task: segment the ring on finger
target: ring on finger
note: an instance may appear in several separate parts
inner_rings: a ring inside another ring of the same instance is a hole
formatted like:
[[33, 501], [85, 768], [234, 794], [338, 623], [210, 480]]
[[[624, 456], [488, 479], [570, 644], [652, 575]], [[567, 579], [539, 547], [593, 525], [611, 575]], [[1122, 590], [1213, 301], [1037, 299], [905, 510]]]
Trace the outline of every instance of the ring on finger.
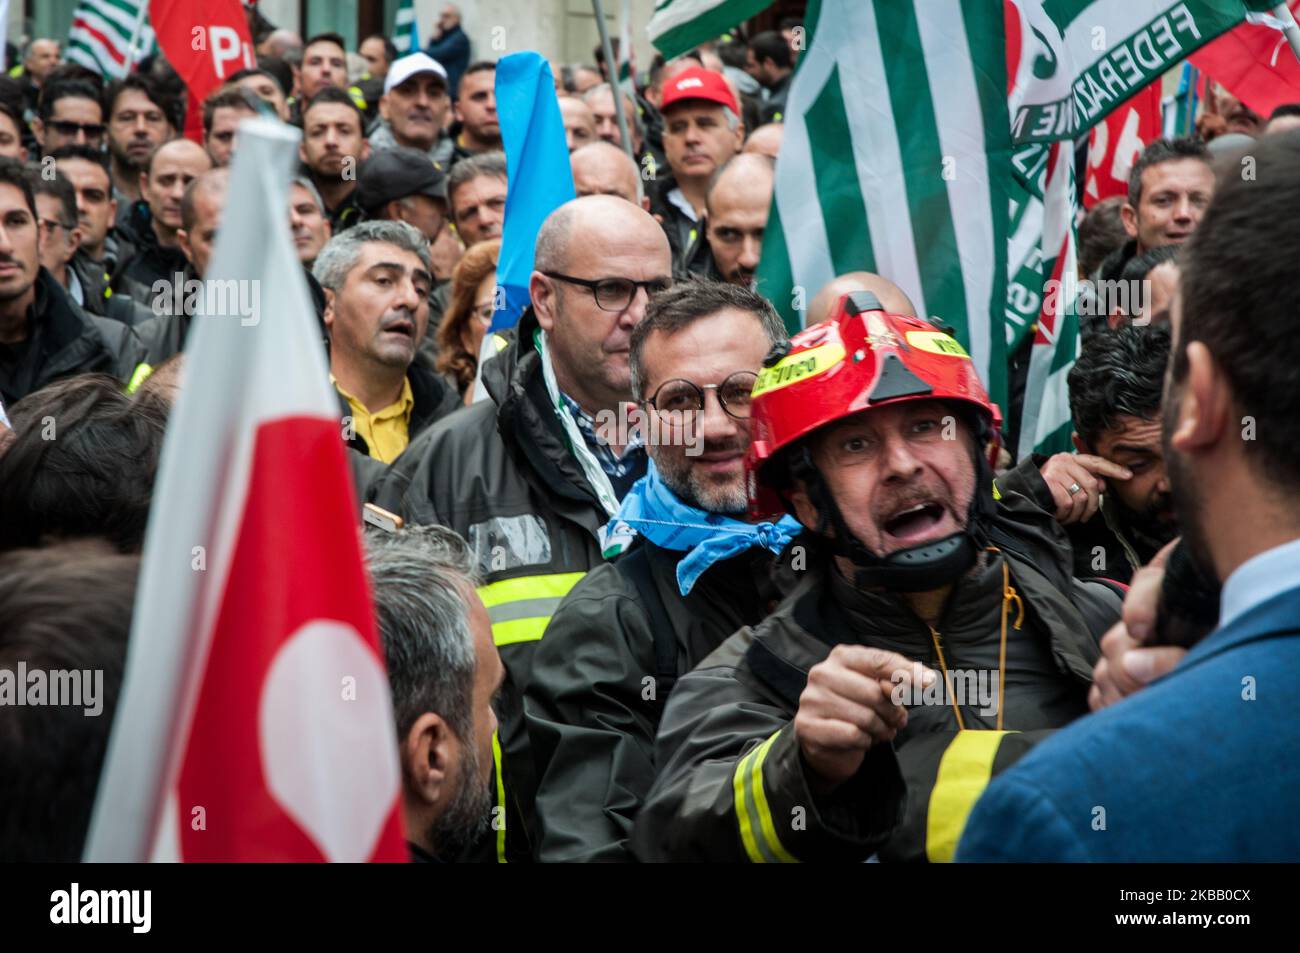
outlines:
[[1068, 494], [1072, 497], [1081, 491], [1082, 487], [1076, 481], [1069, 486], [1067, 490]]

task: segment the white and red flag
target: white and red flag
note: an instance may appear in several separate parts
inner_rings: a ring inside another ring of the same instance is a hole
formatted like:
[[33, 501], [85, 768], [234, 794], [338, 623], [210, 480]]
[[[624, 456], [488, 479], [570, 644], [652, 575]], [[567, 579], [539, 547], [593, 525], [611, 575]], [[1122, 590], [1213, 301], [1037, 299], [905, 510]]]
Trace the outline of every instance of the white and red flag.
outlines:
[[205, 313], [196, 319], [187, 346], [184, 384], [169, 422], [152, 509], [123, 686], [85, 852], [87, 861], [183, 860], [188, 861], [405, 861], [398, 807], [400, 780], [390, 696], [362, 559], [354, 495], [317, 325], [287, 227], [287, 192], [301, 134], [285, 125], [259, 117], [242, 123], [227, 202], [208, 277]]
[[[1284, 30], [1285, 24], [1273, 13], [1251, 13], [1244, 23], [1203, 47], [1190, 57], [1192, 64], [1225, 88], [1244, 104], [1266, 119], [1276, 107], [1283, 104], [1300, 102], [1300, 62], [1290, 48]], [[1300, 0], [1290, 0], [1288, 5], [1294, 15], [1300, 8]]]
[[207, 96], [238, 70], [256, 65], [251, 38], [244, 9], [239, 0], [150, 0], [149, 14], [158, 45], [187, 86], [188, 100], [184, 129], [184, 136], [202, 143], [202, 105]]

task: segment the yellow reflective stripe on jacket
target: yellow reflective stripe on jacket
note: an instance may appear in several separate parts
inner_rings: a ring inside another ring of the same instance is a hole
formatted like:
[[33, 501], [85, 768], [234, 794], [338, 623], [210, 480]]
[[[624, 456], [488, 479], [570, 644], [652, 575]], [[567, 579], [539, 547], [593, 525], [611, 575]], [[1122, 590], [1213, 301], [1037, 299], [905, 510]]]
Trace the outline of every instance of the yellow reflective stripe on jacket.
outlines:
[[488, 611], [495, 644], [501, 646], [541, 639], [547, 624], [564, 597], [586, 573], [581, 571], [512, 578], [480, 586], [478, 592]]
[[493, 822], [496, 829], [496, 843], [497, 859], [499, 863], [507, 863], [505, 850], [506, 840], [506, 801], [502, 771], [503, 757], [498, 732], [494, 731], [492, 735], [492, 744], [497, 803], [497, 808]]
[[147, 363], [140, 363], [135, 368], [125, 388], [125, 393], [129, 395], [134, 393], [153, 372], [153, 367]]
[[778, 731], [740, 760], [733, 775], [733, 798], [742, 841], [748, 858], [755, 863], [775, 862], [794, 863], [798, 860], [786, 850], [779, 840], [765, 794], [762, 777], [762, 765], [777, 735]]
[[959, 732], [942, 756], [929, 801], [926, 836], [926, 853], [930, 862], [951, 862], [966, 821], [974, 805], [989, 783], [994, 759], [1004, 736], [1014, 732], [991, 730], [964, 730]]

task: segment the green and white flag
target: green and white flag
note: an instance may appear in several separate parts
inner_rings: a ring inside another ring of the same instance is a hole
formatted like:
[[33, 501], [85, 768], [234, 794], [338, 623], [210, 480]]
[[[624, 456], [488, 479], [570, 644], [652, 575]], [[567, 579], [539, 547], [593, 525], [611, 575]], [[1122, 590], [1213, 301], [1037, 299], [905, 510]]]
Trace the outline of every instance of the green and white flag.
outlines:
[[862, 269], [887, 276], [907, 293], [922, 316], [952, 329], [971, 355], [994, 400], [1004, 405], [1006, 368], [1003, 316], [1007, 298], [1008, 218], [1012, 179], [1002, 16], [989, 16], [986, 0], [812, 0], [804, 22], [810, 38], [789, 93], [773, 206], [767, 225], [757, 287], [778, 309], [792, 331], [803, 325], [805, 307], [819, 289], [837, 275]]
[[402, 0], [395, 17], [393, 41], [399, 56], [417, 52], [421, 49], [418, 34], [418, 27], [414, 0]]
[[98, 72], [107, 79], [120, 78], [131, 72], [134, 64], [156, 48], [154, 34], [148, 23], [148, 0], [81, 0], [74, 12], [66, 47], [66, 59]]
[[1037, 252], [1027, 243], [1013, 246], [1007, 308], [1008, 334], [1037, 287], [1041, 299], [1020, 426], [1018, 454], [1070, 451], [1071, 418], [1066, 380], [1081, 347], [1073, 229], [1073, 164], [1068, 145], [1134, 94], [1207, 42], [1240, 23], [1249, 11], [1268, 9], [1268, 0], [1012, 0], [1016, 15], [1007, 16], [1008, 71], [1013, 81], [1008, 95], [1017, 185], [1028, 193], [1024, 217], [1013, 233], [1019, 237], [1042, 222]]
[[635, 79], [633, 75], [632, 60], [633, 54], [631, 24], [631, 0], [621, 0], [619, 27], [619, 49], [617, 57], [617, 85], [631, 95], [635, 94]]
[[703, 43], [714, 40], [732, 28], [770, 6], [775, 0], [656, 0], [654, 12], [646, 28], [652, 43], [666, 59], [671, 59], [693, 49]]

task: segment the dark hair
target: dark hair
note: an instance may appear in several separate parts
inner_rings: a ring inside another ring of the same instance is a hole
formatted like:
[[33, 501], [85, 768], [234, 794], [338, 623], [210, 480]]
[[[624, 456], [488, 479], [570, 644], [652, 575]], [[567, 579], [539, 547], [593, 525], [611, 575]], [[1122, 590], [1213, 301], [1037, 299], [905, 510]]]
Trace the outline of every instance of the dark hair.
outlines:
[[1116, 427], [1118, 417], [1129, 416], [1147, 420], [1158, 418], [1161, 406], [1163, 381], [1170, 350], [1170, 336], [1168, 325], [1127, 326], [1100, 329], [1091, 337], [1068, 374], [1067, 380], [1071, 413], [1075, 429], [1087, 446], [1095, 448], [1099, 437]]
[[457, 161], [452, 167], [448, 178], [447, 189], [449, 204], [454, 193], [461, 185], [475, 178], [485, 176], [508, 180], [508, 166], [504, 152], [493, 150], [474, 155]]
[[334, 103], [348, 106], [355, 115], [359, 125], [359, 130], [364, 134], [366, 123], [364, 114], [348, 92], [335, 86], [326, 86], [304, 104], [301, 111], [302, 122], [305, 129], [307, 113], [317, 105]]
[[679, 332], [697, 321], [711, 316], [724, 309], [734, 309], [752, 313], [762, 327], [771, 346], [786, 340], [787, 333], [783, 321], [768, 300], [744, 287], [728, 283], [711, 281], [684, 281], [657, 295], [650, 301], [644, 317], [631, 334], [629, 359], [633, 400], [641, 400], [644, 381], [644, 352], [647, 339], [655, 331], [668, 335]]
[[311, 46], [318, 43], [325, 42], [331, 43], [338, 46], [343, 52], [345, 57], [347, 53], [347, 47], [344, 39], [342, 35], [336, 32], [321, 32], [307, 39], [302, 48], [303, 54], [305, 57], [305, 51]]
[[1120, 281], [1140, 281], [1145, 280], [1151, 271], [1158, 266], [1167, 262], [1177, 262], [1179, 251], [1182, 245], [1176, 244], [1168, 244], [1152, 248], [1141, 254], [1133, 256], [1126, 264], [1120, 275]]
[[90, 373], [58, 381], [18, 401], [9, 411], [14, 434], [0, 459], [0, 550], [40, 545], [47, 538], [105, 537], [124, 553], [141, 550], [166, 419], [157, 404], [131, 402], [112, 377]]
[[725, 66], [743, 70], [747, 62], [746, 53], [747, 45], [734, 37], [716, 44], [715, 51]]
[[283, 94], [287, 96], [293, 87], [293, 70], [291, 64], [282, 57], [265, 55], [257, 58], [258, 69], [267, 74], [278, 83]]
[[756, 61], [760, 63], [765, 59], [771, 59], [778, 68], [789, 68], [793, 66], [792, 56], [789, 44], [780, 32], [768, 30], [757, 34], [749, 42], [748, 46], [753, 53]]
[[1166, 162], [1193, 159], [1201, 161], [1210, 166], [1211, 158], [1204, 142], [1191, 136], [1172, 139], [1157, 139], [1148, 144], [1137, 158], [1130, 172], [1127, 195], [1128, 204], [1137, 209], [1142, 193], [1142, 175], [1148, 169]]
[[1293, 116], [1300, 116], [1300, 103], [1286, 103], [1278, 106], [1273, 110], [1269, 117], [1269, 121], [1282, 117]]
[[79, 63], [72, 61], [64, 61], [50, 71], [45, 80], [45, 86], [58, 82], [69, 80], [74, 80], [90, 84], [95, 90], [95, 100], [99, 100], [104, 84], [104, 78], [102, 74]]
[[[0, 554], [0, 669], [15, 670], [19, 664], [47, 673], [50, 689], [72, 672], [74, 704], [0, 705], [0, 790], [0, 861], [76, 862], [81, 859], [123, 675], [140, 559], [115, 552], [105, 545], [86, 541]], [[95, 698], [80, 696], [82, 672], [90, 673]]]
[[17, 109], [7, 101], [0, 100], [0, 114], [8, 117], [13, 123], [17, 134], [20, 140], [27, 134], [27, 127], [22, 118], [22, 113], [20, 109]]
[[56, 82], [46, 83], [42, 89], [38, 102], [37, 114], [44, 121], [52, 116], [55, 103], [63, 98], [83, 98], [95, 103], [100, 109], [103, 119], [103, 112], [99, 91], [93, 86], [81, 80], [66, 79]]
[[1107, 256], [1124, 244], [1127, 238], [1120, 212], [1125, 200], [1122, 196], [1113, 196], [1097, 203], [1086, 215], [1078, 228], [1079, 257], [1078, 261], [1079, 269], [1085, 277], [1096, 273]]
[[1295, 315], [1300, 312], [1300, 284], [1294, 280], [1293, 263], [1300, 255], [1300, 239], [1294, 224], [1300, 213], [1300, 131], [1294, 130], [1261, 138], [1253, 147], [1257, 175], [1246, 181], [1234, 168], [1219, 177], [1215, 194], [1200, 224], [1181, 252], [1182, 316], [1172, 366], [1173, 381], [1180, 384], [1187, 375], [1186, 345], [1193, 341], [1203, 342], [1230, 383], [1237, 417], [1252, 417], [1256, 424], [1255, 439], [1242, 442], [1246, 456], [1258, 464], [1256, 472], [1270, 483], [1291, 492], [1300, 481], [1300, 336], [1296, 334]]
[[40, 165], [33, 163], [29, 167], [34, 197], [40, 195], [50, 195], [55, 197], [61, 204], [60, 224], [69, 229], [76, 227], [78, 220], [75, 188], [67, 177], [56, 169], [52, 170], [54, 174], [50, 176], [44, 173]]
[[67, 159], [81, 159], [95, 164], [102, 168], [111, 178], [110, 161], [107, 153], [100, 149], [84, 144], [73, 143], [60, 147], [47, 155], [57, 161]]
[[497, 64], [493, 61], [480, 60], [473, 63], [466, 68], [462, 74], [462, 80], [470, 75], [483, 72], [495, 72]]
[[242, 109], [256, 115], [258, 110], [248, 101], [242, 88], [227, 88], [217, 90], [204, 101], [202, 108], [202, 121], [205, 138], [210, 135], [216, 111], [222, 108]]
[[105, 89], [102, 101], [103, 113], [106, 121], [111, 121], [118, 98], [126, 91], [135, 90], [145, 95], [164, 115], [173, 128], [180, 128], [183, 124], [179, 115], [180, 109], [179, 100], [170, 94], [163, 84], [144, 74], [136, 72], [111, 82]]
[[[12, 157], [0, 157], [0, 184], [9, 184], [18, 188], [22, 191], [28, 208], [34, 219], [38, 218], [36, 209], [30, 174], [27, 166], [22, 162]], [[0, 534], [4, 528], [0, 526]], [[4, 501], [0, 501], [1, 508]]]
[[398, 57], [398, 52], [395, 44], [385, 34], [375, 33], [362, 39], [362, 44], [372, 39], [377, 39], [381, 40], [384, 48], [384, 53], [386, 62], [391, 65]]

